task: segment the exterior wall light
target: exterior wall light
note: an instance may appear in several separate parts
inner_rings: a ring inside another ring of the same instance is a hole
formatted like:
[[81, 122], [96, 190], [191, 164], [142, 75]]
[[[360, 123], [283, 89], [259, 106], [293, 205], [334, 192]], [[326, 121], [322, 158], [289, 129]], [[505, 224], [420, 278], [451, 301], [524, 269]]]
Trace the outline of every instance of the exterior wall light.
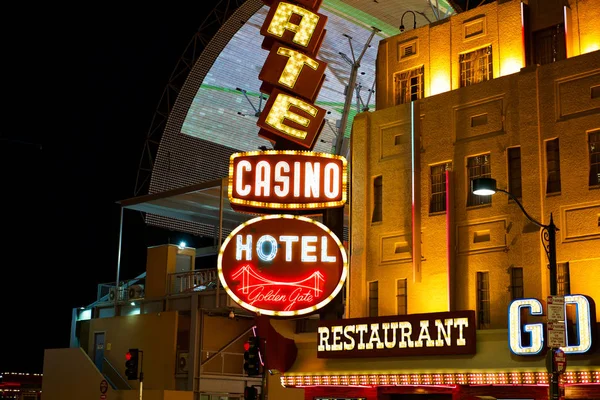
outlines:
[[403, 13], [401, 19], [401, 23], [399, 29], [401, 33], [404, 32], [405, 28], [403, 23], [403, 19], [406, 13], [412, 13], [413, 17], [413, 29], [416, 29], [416, 15], [413, 11], [409, 10]]

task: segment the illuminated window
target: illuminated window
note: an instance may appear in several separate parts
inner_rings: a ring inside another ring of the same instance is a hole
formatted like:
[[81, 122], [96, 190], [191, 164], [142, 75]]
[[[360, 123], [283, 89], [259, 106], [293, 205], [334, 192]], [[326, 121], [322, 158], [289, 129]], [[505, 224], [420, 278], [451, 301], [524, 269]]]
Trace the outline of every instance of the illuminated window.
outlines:
[[383, 177], [379, 176], [374, 179], [373, 184], [373, 191], [374, 201], [372, 218], [372, 222], [382, 222], [382, 178]]
[[517, 299], [524, 298], [523, 279], [523, 268], [519, 267], [513, 267], [510, 269], [511, 277], [511, 287], [510, 285], [511, 293], [511, 299], [513, 300]]
[[448, 162], [442, 164], [434, 165], [430, 167], [431, 175], [431, 193], [429, 213], [446, 212], [446, 170], [450, 170], [452, 166], [452, 163]]
[[589, 186], [595, 186], [600, 185], [600, 130], [595, 130], [588, 133], [588, 144], [590, 160]]
[[556, 277], [557, 285], [557, 295], [570, 295], [570, 281], [569, 262], [563, 263], [557, 263]]
[[512, 147], [514, 148], [509, 148], [507, 153], [508, 161], [509, 188], [509, 192], [518, 198], [522, 198], [521, 160], [521, 152], [520, 147]]
[[395, 74], [394, 77], [394, 81], [395, 105], [406, 104], [424, 97], [424, 89], [423, 78], [424, 68], [422, 65], [421, 67]]
[[470, 157], [467, 160], [467, 170], [468, 182], [467, 189], [468, 191], [467, 206], [475, 206], [487, 204], [491, 204], [491, 195], [487, 196], [483, 196], [475, 195], [470, 192], [471, 185], [471, 181], [477, 178], [491, 178], [491, 169], [490, 154], [486, 154]]
[[534, 64], [543, 65], [566, 59], [566, 44], [564, 28], [564, 24], [559, 24], [537, 31], [533, 33], [533, 60]]
[[547, 194], [554, 193], [560, 193], [561, 189], [560, 170], [559, 143], [559, 138], [546, 141], [546, 154], [547, 176], [547, 187], [546, 192]]
[[372, 281], [374, 282], [369, 282], [369, 317], [377, 317], [378, 315], [378, 281]]
[[478, 329], [485, 329], [490, 327], [490, 303], [489, 280], [489, 272], [477, 272], [477, 313], [478, 317], [477, 319]]
[[465, 87], [474, 84], [493, 79], [492, 56], [492, 46], [490, 45], [459, 56], [460, 72], [460, 87]]
[[407, 279], [397, 279], [397, 311], [398, 315], [407, 315]]

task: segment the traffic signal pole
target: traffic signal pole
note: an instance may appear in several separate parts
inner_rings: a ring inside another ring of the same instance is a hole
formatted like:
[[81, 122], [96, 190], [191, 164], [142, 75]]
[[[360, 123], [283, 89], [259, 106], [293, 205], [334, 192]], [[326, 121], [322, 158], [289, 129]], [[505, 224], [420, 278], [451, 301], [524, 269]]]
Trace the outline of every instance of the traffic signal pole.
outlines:
[[142, 400], [143, 392], [143, 351], [140, 350], [139, 353], [141, 354], [140, 361], [140, 365], [139, 384], [139, 400]]

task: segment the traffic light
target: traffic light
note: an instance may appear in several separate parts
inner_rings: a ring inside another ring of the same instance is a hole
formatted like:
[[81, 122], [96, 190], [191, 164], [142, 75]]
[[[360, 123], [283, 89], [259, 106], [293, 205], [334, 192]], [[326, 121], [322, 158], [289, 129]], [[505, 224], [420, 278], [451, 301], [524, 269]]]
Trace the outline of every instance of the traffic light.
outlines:
[[255, 387], [251, 386], [248, 386], [244, 388], [244, 400], [256, 400], [258, 399], [258, 395], [257, 390]]
[[128, 380], [137, 380], [138, 378], [139, 351], [138, 349], [129, 349], [125, 356], [126, 360], [125, 367], [125, 374]]
[[246, 350], [244, 354], [245, 363], [244, 364], [244, 369], [248, 376], [255, 376], [260, 374], [260, 369], [259, 346], [260, 340], [258, 336], [254, 336], [249, 338], [248, 342], [244, 346]]

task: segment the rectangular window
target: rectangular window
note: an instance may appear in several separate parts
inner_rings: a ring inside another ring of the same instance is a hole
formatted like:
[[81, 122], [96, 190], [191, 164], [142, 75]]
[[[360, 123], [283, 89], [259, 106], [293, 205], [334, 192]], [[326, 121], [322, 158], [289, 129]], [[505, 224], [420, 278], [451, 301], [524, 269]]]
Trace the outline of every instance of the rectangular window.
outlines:
[[600, 130], [595, 130], [588, 133], [588, 144], [590, 159], [589, 186], [595, 186], [600, 185]]
[[377, 317], [378, 315], [378, 281], [372, 281], [374, 282], [369, 282], [369, 317]]
[[489, 272], [477, 272], [477, 301], [478, 329], [484, 329], [489, 328], [491, 322], [490, 313], [490, 304], [489, 281]]
[[379, 176], [374, 179], [373, 184], [373, 190], [374, 202], [372, 218], [372, 222], [382, 222], [382, 176]]
[[406, 104], [424, 97], [424, 68], [424, 66], [400, 73], [394, 75], [394, 81], [395, 105]]
[[508, 158], [508, 166], [509, 188], [509, 192], [518, 198], [522, 198], [521, 160], [521, 152], [520, 147], [515, 147], [511, 148], [508, 148], [507, 156]]
[[533, 60], [534, 64], [543, 65], [566, 59], [566, 44], [564, 28], [564, 24], [559, 24], [537, 31], [533, 33], [533, 50], [534, 48]]
[[398, 315], [407, 315], [407, 279], [397, 279], [397, 311]]
[[475, 206], [487, 204], [491, 204], [491, 196], [482, 196], [471, 194], [471, 181], [477, 178], [491, 178], [491, 167], [490, 154], [486, 154], [470, 157], [467, 160], [467, 171], [468, 183], [467, 188], [468, 192], [467, 201], [467, 206]]
[[510, 269], [511, 273], [511, 300], [519, 299], [524, 297], [523, 280], [523, 267], [513, 267]]
[[556, 273], [557, 275], [556, 279], [557, 283], [557, 295], [571, 295], [570, 288], [570, 281], [569, 262], [564, 263], [557, 263], [557, 269]]
[[561, 189], [560, 168], [559, 145], [559, 139], [558, 138], [551, 140], [546, 141], [546, 152], [547, 174], [547, 187], [546, 192], [547, 194], [554, 193], [560, 193]]
[[451, 162], [446, 163], [434, 165], [430, 167], [431, 179], [430, 186], [431, 184], [431, 193], [429, 213], [446, 212], [446, 170], [451, 170]]
[[460, 87], [465, 87], [474, 84], [493, 79], [492, 54], [492, 46], [490, 45], [459, 56], [460, 72]]

